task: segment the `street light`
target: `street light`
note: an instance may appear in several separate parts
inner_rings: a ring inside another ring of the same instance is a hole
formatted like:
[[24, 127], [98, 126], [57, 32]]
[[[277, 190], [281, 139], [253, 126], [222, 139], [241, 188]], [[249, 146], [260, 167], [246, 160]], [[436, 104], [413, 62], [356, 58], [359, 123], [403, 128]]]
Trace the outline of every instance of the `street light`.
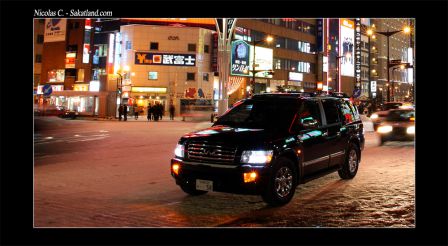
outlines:
[[[380, 34], [387, 37], [387, 80], [389, 84], [390, 82], [390, 68], [392, 67], [390, 63], [390, 37], [395, 34], [402, 32], [403, 32], [406, 34], [410, 33], [411, 29], [411, 28], [407, 26], [400, 30], [390, 31], [382, 32], [376, 31], [377, 34]], [[390, 88], [391, 87], [387, 86], [387, 102], [390, 102]]]
[[[254, 48], [253, 56], [252, 71], [252, 78], [251, 85], [250, 96], [254, 95], [255, 93], [255, 74], [257, 70], [255, 68], [255, 56], [256, 44], [263, 43], [261, 42], [266, 42], [270, 43], [274, 40], [272, 36], [267, 36], [266, 39], [258, 40], [253, 39], [252, 44]], [[258, 71], [262, 71], [264, 70], [260, 70]]]
[[340, 61], [339, 63], [340, 58], [345, 57], [347, 60], [348, 58], [348, 54], [344, 55], [346, 56], [336, 56], [336, 64], [337, 68], [336, 69], [337, 73], [336, 75], [335, 88], [337, 84], [338, 85], [337, 87], [337, 91], [335, 92], [340, 92], [341, 90], [341, 88], [339, 88], [339, 67]]

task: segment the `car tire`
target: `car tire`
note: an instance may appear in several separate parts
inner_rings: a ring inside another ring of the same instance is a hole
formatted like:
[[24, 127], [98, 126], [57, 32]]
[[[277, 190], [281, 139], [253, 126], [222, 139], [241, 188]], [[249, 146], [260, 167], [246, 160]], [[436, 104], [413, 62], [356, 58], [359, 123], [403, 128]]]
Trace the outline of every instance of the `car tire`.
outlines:
[[206, 194], [209, 191], [204, 191], [198, 190], [194, 187], [190, 185], [187, 185], [183, 184], [185, 185], [180, 185], [181, 189], [186, 193], [193, 196], [197, 196]]
[[290, 159], [286, 158], [279, 158], [275, 163], [273, 167], [271, 175], [268, 182], [266, 191], [262, 195], [263, 201], [272, 206], [280, 206], [286, 204], [291, 200], [294, 195], [296, 189], [297, 183], [297, 172], [294, 163]]
[[357, 173], [359, 165], [359, 157], [360, 153], [359, 148], [356, 144], [352, 143], [351, 143], [346, 153], [346, 157], [341, 169], [338, 170], [338, 173], [341, 179], [351, 179], [355, 177]]

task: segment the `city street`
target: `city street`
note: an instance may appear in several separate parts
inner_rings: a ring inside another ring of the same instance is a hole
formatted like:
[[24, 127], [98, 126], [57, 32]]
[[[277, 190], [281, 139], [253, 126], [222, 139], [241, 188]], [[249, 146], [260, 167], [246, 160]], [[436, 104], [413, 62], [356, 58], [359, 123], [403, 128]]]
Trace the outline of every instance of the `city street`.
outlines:
[[415, 155], [414, 143], [391, 142], [381, 147], [374, 132], [366, 130], [366, 144], [357, 176], [352, 180], [343, 180], [335, 173], [299, 186], [292, 201], [284, 207], [268, 208], [259, 196], [248, 196], [214, 192], [198, 197], [188, 196], [177, 186], [170, 174], [170, 160], [179, 137], [185, 133], [210, 126], [209, 122], [183, 122], [178, 119], [170, 121], [165, 118], [160, 122], [150, 122], [129, 118], [127, 122], [79, 120], [66, 120], [55, 117], [36, 117], [34, 141], [34, 226], [41, 227], [242, 227], [415, 227]]

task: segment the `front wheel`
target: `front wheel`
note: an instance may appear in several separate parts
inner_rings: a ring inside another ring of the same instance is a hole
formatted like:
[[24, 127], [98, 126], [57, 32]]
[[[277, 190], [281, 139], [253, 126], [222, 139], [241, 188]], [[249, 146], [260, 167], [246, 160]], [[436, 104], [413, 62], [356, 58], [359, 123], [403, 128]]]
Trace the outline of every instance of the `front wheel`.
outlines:
[[189, 185], [180, 185], [181, 189], [186, 193], [193, 196], [197, 196], [202, 195], [207, 193], [207, 191], [204, 191], [198, 190], [194, 187]]
[[280, 206], [288, 203], [292, 198], [295, 192], [297, 184], [297, 175], [294, 167], [294, 163], [290, 160], [286, 158], [279, 158], [273, 167], [273, 171], [268, 184], [267, 189], [262, 196], [263, 200], [268, 204], [272, 206]]
[[351, 143], [349, 148], [347, 152], [346, 159], [340, 170], [338, 170], [338, 173], [341, 179], [351, 179], [356, 176], [358, 170], [359, 162], [359, 153], [360, 153], [359, 149], [356, 144]]

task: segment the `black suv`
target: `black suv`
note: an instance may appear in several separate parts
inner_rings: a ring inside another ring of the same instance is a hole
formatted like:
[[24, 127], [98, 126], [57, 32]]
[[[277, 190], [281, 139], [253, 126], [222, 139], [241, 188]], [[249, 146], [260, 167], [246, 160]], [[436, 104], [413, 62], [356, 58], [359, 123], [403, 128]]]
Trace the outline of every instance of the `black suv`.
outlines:
[[297, 93], [272, 93], [259, 95], [240, 101], [224, 114], [209, 128], [184, 135], [177, 144], [175, 151], [175, 156], [171, 161], [171, 174], [184, 192], [193, 195], [205, 194], [208, 190], [244, 194], [260, 194], [265, 202], [274, 206], [288, 203], [293, 197], [297, 185], [335, 171], [344, 179], [351, 179], [356, 175], [364, 146], [363, 125], [356, 109], [348, 99], [326, 96], [314, 96]]

